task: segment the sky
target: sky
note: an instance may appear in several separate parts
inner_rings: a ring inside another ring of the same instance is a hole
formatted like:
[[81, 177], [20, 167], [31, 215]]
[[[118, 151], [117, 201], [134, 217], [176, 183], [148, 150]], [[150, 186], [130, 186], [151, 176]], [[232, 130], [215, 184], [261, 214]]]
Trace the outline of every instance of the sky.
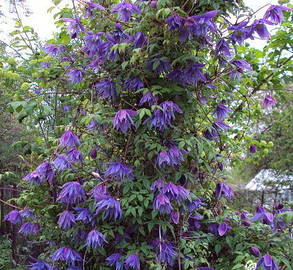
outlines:
[[[53, 14], [56, 12], [56, 8], [52, 13], [47, 13], [47, 10], [53, 5], [51, 0], [27, 0], [27, 5], [33, 14], [28, 17], [23, 17], [24, 25], [32, 26], [39, 35], [42, 40], [50, 39], [53, 33], [56, 28], [54, 24]], [[245, 0], [245, 3], [254, 10], [256, 10], [261, 7], [267, 4], [278, 4], [278, 0]], [[2, 37], [6, 35], [13, 29], [13, 23], [8, 23], [4, 27], [0, 26], [3, 32], [0, 35]], [[1, 5], [2, 4], [6, 14], [9, 14], [9, 0], [0, 0]], [[265, 43], [257, 39], [257, 41], [251, 42], [258, 47], [262, 47]], [[61, 7], [67, 4], [71, 4], [71, 0], [62, 0], [60, 5]], [[260, 17], [263, 15], [264, 11], [258, 13]]]

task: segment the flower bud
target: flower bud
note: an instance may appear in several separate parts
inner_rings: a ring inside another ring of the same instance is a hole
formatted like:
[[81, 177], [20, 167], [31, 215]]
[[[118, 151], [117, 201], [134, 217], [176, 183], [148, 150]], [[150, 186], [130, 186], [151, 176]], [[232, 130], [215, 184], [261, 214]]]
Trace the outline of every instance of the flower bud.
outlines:
[[155, 9], [157, 4], [157, 1], [151, 1], [151, 7]]
[[97, 153], [96, 149], [93, 148], [90, 152], [90, 156], [93, 160], [94, 159], [97, 157]]
[[260, 256], [260, 252], [258, 248], [254, 247], [250, 247], [250, 251], [253, 256], [258, 257]]

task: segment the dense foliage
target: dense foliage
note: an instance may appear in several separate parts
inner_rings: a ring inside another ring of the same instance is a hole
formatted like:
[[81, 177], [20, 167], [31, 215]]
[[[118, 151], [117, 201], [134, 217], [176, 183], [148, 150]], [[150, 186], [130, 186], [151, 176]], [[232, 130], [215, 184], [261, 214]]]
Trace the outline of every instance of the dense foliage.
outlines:
[[[260, 98], [253, 95], [265, 85], [270, 88], [269, 79], [274, 78], [273, 69], [281, 73], [292, 63], [291, 58], [279, 52], [277, 62], [265, 67], [260, 63], [263, 56], [254, 57], [256, 52], [244, 46], [245, 40], [254, 38], [269, 39], [268, 25], [275, 25], [290, 17], [290, 8], [283, 6], [267, 6], [264, 18], [254, 19], [255, 13], [245, 9], [240, 1], [175, 1], [168, 0], [128, 2], [113, 2], [105, 0], [99, 3], [79, 1], [72, 9], [64, 8], [54, 15], [61, 30], [40, 50], [32, 45], [35, 37], [32, 29], [19, 24], [19, 32], [14, 33], [19, 46], [32, 51], [30, 59], [22, 61], [20, 65], [5, 58], [2, 85], [5, 92], [12, 99], [7, 108], [12, 113], [34, 133], [34, 142], [27, 144], [28, 152], [22, 157], [30, 171], [19, 184], [23, 191], [13, 202], [16, 207], [5, 218], [19, 228], [18, 232], [40, 242], [40, 249], [32, 252], [31, 269], [232, 269], [244, 269], [246, 265], [256, 263], [265, 269], [291, 268], [290, 261], [293, 255], [291, 227], [292, 210], [279, 204], [270, 209], [258, 205], [254, 216], [244, 211], [233, 211], [225, 203], [235, 195], [232, 189], [225, 181], [225, 165], [237, 163], [249, 145], [251, 154], [256, 150], [244, 133], [252, 127], [246, 120], [253, 114], [260, 113]], [[262, 98], [261, 104], [267, 108], [275, 105], [275, 98], [267, 92]], [[21, 37], [23, 29], [33, 38]], [[279, 78], [278, 82], [281, 86], [284, 82]], [[55, 6], [61, 2], [54, 0]]]

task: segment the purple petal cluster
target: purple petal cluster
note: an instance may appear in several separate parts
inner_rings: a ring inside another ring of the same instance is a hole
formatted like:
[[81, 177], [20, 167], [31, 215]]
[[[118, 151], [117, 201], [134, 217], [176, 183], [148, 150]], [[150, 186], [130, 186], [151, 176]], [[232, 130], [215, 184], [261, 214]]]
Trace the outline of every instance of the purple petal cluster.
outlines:
[[64, 51], [64, 47], [55, 45], [53, 44], [47, 43], [46, 45], [45, 43], [44, 52], [46, 53], [53, 57], [61, 56], [59, 55]]
[[120, 206], [120, 202], [116, 200], [110, 196], [106, 196], [100, 200], [97, 203], [96, 201], [96, 205], [97, 211], [96, 209], [95, 215], [96, 215], [104, 211], [104, 216], [103, 214], [104, 219], [108, 219], [107, 218], [115, 220], [123, 218], [122, 217], [122, 211]]
[[23, 178], [23, 180], [28, 181], [36, 185], [40, 185], [41, 181], [40, 174], [39, 176], [38, 172], [34, 171], [30, 173]]
[[130, 20], [132, 13], [136, 13], [139, 14], [141, 13], [138, 7], [135, 5], [131, 3], [127, 2], [123, 2], [115, 5], [111, 10], [112, 14], [114, 12], [118, 12], [118, 16], [119, 15], [122, 22], [127, 22]]
[[274, 24], [278, 24], [282, 21], [284, 20], [283, 10], [289, 11], [293, 10], [291, 8], [279, 5], [271, 5], [265, 13], [264, 15], [264, 19], [269, 21], [270, 22]]
[[178, 105], [171, 101], [165, 101], [160, 104], [161, 109], [156, 109], [151, 117], [147, 119], [145, 123], [151, 121], [151, 123], [150, 127], [154, 127], [160, 130], [161, 131], [165, 130], [168, 126], [172, 127], [171, 121], [176, 119], [175, 118], [175, 112], [182, 114], [183, 113], [181, 109], [180, 109]]
[[216, 114], [217, 118], [219, 121], [223, 120], [227, 117], [229, 116], [229, 112], [232, 112], [232, 110], [227, 107], [226, 106], [222, 104], [218, 104], [214, 112]]
[[129, 90], [134, 92], [144, 87], [144, 85], [141, 79], [137, 76], [138, 77], [129, 77], [125, 82], [123, 86], [123, 89], [124, 91]]
[[66, 210], [62, 212], [58, 220], [58, 224], [61, 229], [68, 229], [72, 227], [72, 226], [76, 224], [75, 219], [75, 217], [73, 213], [67, 210]]
[[34, 235], [37, 234], [40, 228], [39, 224], [35, 223], [25, 222], [27, 223], [22, 224], [19, 230], [19, 233], [26, 234], [30, 234]]
[[22, 222], [22, 218], [19, 212], [20, 211], [14, 210], [10, 211], [6, 216], [5, 214], [4, 221], [8, 221], [13, 224], [17, 224]]
[[139, 48], [143, 47], [146, 43], [147, 42], [146, 40], [146, 36], [141, 32], [137, 32], [135, 36], [133, 38], [134, 46], [135, 48]]
[[72, 168], [71, 167], [71, 165], [67, 158], [63, 155], [61, 155], [57, 153], [56, 154], [57, 158], [53, 161], [54, 167], [55, 167], [57, 171], [62, 171], [68, 169]]
[[68, 130], [64, 132], [60, 139], [60, 146], [65, 147], [72, 147], [80, 145], [80, 141], [74, 132], [70, 130]]
[[55, 251], [52, 256], [52, 260], [55, 262], [56, 261], [64, 261], [69, 264], [73, 265], [75, 262], [79, 262], [82, 261], [82, 258], [79, 253], [74, 250], [73, 250], [68, 247], [62, 247]]
[[230, 77], [233, 79], [241, 79], [241, 77], [245, 69], [246, 70], [251, 71], [252, 69], [250, 65], [244, 60], [232, 60], [231, 63], [235, 68], [230, 72]]
[[120, 253], [115, 253], [106, 258], [106, 261], [109, 266], [115, 266], [115, 269], [118, 270], [122, 270], [123, 268], [123, 263], [121, 261], [122, 254]]
[[70, 79], [72, 83], [76, 84], [81, 82], [83, 80], [84, 74], [84, 72], [80, 69], [74, 68], [70, 70], [67, 74], [67, 75]]
[[171, 266], [173, 266], [174, 262], [174, 258], [178, 255], [177, 254], [176, 248], [174, 244], [170, 242], [164, 241], [161, 245], [161, 254], [159, 254], [160, 259], [161, 257], [161, 262], [166, 263]]
[[163, 58], [156, 57], [152, 57], [148, 59], [147, 62], [146, 68], [151, 71], [152, 71], [156, 74], [158, 74], [167, 73], [171, 71], [171, 66], [169, 62]]
[[31, 263], [30, 266], [30, 270], [54, 270], [49, 264], [43, 261], [38, 260], [34, 258], [31, 258], [36, 262]]
[[59, 195], [57, 199], [57, 201], [60, 201], [65, 204], [73, 204], [82, 202], [86, 199], [86, 195], [84, 190], [80, 183], [79, 183], [75, 181], [73, 182], [69, 182], [65, 183], [62, 187], [62, 190]]
[[116, 90], [115, 84], [111, 81], [107, 79], [95, 84], [95, 88], [96, 88], [98, 92], [98, 96], [105, 99], [112, 99], [113, 101], [115, 94], [115, 88]]
[[73, 148], [69, 150], [66, 153], [66, 154], [70, 162], [74, 163], [81, 162], [81, 164], [84, 160], [83, 156], [80, 151], [75, 148]]
[[76, 16], [72, 19], [73, 18], [66, 18], [62, 19], [67, 23], [67, 27], [68, 31], [71, 36], [72, 39], [74, 39], [78, 36], [80, 32], [84, 32], [85, 30], [83, 26], [80, 21], [79, 17], [75, 15]]
[[256, 269], [260, 268], [262, 266], [264, 270], [277, 270], [279, 269], [277, 265], [272, 256], [271, 257], [268, 253], [264, 255], [259, 261], [256, 266]]
[[140, 270], [140, 261], [139, 256], [135, 253], [134, 253], [130, 255], [126, 258], [125, 262], [125, 266], [126, 264], [127, 269], [130, 268], [137, 270]]
[[113, 125], [115, 129], [120, 130], [124, 133], [125, 133], [130, 129], [131, 125], [135, 125], [131, 117], [136, 115], [136, 111], [132, 110], [124, 109], [122, 109], [118, 111], [113, 120]]
[[264, 207], [260, 206], [259, 205], [256, 209], [255, 214], [251, 219], [252, 221], [256, 221], [260, 220], [265, 224], [270, 225], [272, 226], [274, 222], [274, 215], [266, 210]]
[[52, 164], [50, 162], [44, 161], [43, 163], [39, 165], [36, 169], [36, 173], [37, 173], [41, 182], [44, 181], [49, 181], [47, 182], [52, 183], [54, 179], [54, 172]]
[[170, 166], [175, 166], [180, 164], [180, 163], [184, 161], [183, 153], [185, 153], [187, 152], [183, 149], [178, 149], [178, 147], [174, 145], [170, 147], [167, 152], [161, 151], [163, 152], [160, 152], [157, 158], [157, 162], [160, 167], [163, 167], [167, 165]]
[[231, 187], [223, 183], [217, 183], [215, 191], [215, 196], [218, 198], [224, 197], [230, 199], [233, 197], [234, 197], [234, 192]]
[[74, 208], [74, 209], [77, 213], [76, 219], [74, 220], [79, 221], [81, 221], [86, 224], [92, 223], [93, 221], [93, 217], [90, 211], [88, 210], [90, 209], [84, 208]]
[[220, 56], [222, 54], [226, 57], [228, 58], [231, 57], [230, 47], [226, 41], [222, 39], [217, 43], [215, 51], [215, 53], [216, 56]]
[[153, 203], [153, 208], [157, 210], [161, 213], [167, 213], [169, 214], [173, 208], [171, 205], [171, 203], [168, 197], [164, 194], [159, 193], [156, 197]]
[[263, 107], [268, 108], [270, 108], [276, 105], [277, 102], [276, 101], [274, 97], [268, 94], [267, 94], [264, 99], [262, 103], [263, 105]]
[[146, 103], [148, 103], [150, 107], [151, 106], [157, 104], [158, 100], [158, 97], [153, 95], [152, 92], [148, 92], [148, 93], [144, 95], [141, 99], [139, 103], [139, 106], [141, 106]]
[[110, 162], [109, 165], [108, 169], [105, 171], [104, 175], [106, 178], [109, 177], [121, 180], [122, 182], [125, 178], [129, 179], [133, 179], [134, 178], [133, 174], [133, 171], [130, 166], [123, 164], [119, 162]]
[[90, 192], [90, 195], [93, 196], [96, 201], [100, 200], [108, 196], [107, 188], [106, 185], [104, 185], [98, 184], [97, 186], [93, 188]]
[[86, 240], [86, 245], [93, 248], [102, 247], [104, 242], [108, 243], [107, 242], [104, 235], [98, 231], [97, 230], [93, 230], [89, 232], [87, 237]]
[[250, 252], [253, 256], [258, 257], [260, 256], [260, 250], [256, 247], [250, 247]]

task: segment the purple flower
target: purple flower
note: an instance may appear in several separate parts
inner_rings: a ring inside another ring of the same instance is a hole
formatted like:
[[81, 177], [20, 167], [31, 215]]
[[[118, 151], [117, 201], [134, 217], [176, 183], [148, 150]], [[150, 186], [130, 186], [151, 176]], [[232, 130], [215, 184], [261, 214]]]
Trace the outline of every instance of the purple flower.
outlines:
[[29, 222], [22, 224], [19, 230], [19, 233], [26, 234], [31, 234], [33, 235], [38, 233], [40, 226], [39, 228], [39, 224], [35, 223], [33, 224]]
[[46, 53], [53, 57], [55, 57], [59, 56], [62, 50], [62, 48], [57, 46], [56, 45], [47, 43], [46, 45], [45, 43], [44, 52]]
[[86, 208], [74, 208], [74, 210], [78, 212], [77, 216], [75, 220], [77, 221], [81, 221], [86, 224], [92, 223], [93, 221], [93, 217], [90, 211]]
[[247, 220], [243, 221], [242, 220], [242, 225], [246, 227], [250, 227], [251, 226], [251, 222]]
[[60, 139], [60, 146], [65, 147], [73, 147], [81, 144], [78, 138], [74, 132], [70, 130], [68, 130], [64, 132]]
[[223, 183], [217, 183], [215, 191], [215, 196], [218, 198], [224, 197], [230, 199], [233, 197], [234, 197], [234, 192], [231, 187]]
[[90, 156], [93, 160], [96, 159], [97, 155], [97, 151], [94, 147], [92, 150], [91, 148], [90, 155]]
[[161, 151], [158, 156], [157, 158], [157, 162], [160, 167], [164, 167], [166, 165], [171, 165], [171, 160], [168, 153], [164, 151]]
[[188, 201], [186, 203], [187, 207], [189, 212], [191, 213], [201, 207], [206, 205], [206, 203], [204, 203], [205, 199], [201, 197], [197, 197], [197, 198], [191, 201], [192, 202]]
[[259, 205], [256, 209], [255, 215], [250, 219], [253, 221], [261, 220], [264, 224], [271, 225], [272, 227], [274, 220], [274, 215], [266, 210], [264, 207], [260, 206]]
[[19, 210], [19, 214], [20, 214], [22, 218], [33, 218], [35, 217], [33, 212], [29, 209], [25, 209], [20, 211]]
[[69, 161], [74, 162], [72, 163], [81, 162], [81, 164], [84, 160], [83, 156], [82, 155], [76, 148], [72, 148], [72, 149], [67, 151], [66, 154], [69, 159]]
[[223, 236], [229, 232], [232, 228], [224, 222], [220, 224], [218, 228], [218, 232], [219, 236]]
[[30, 173], [23, 178], [23, 180], [28, 181], [36, 185], [40, 185], [41, 181], [41, 179], [39, 173], [35, 171], [34, 171]]
[[111, 12], [118, 12], [119, 15], [122, 21], [125, 22], [129, 21], [131, 17], [132, 13], [136, 13], [139, 14], [141, 13], [138, 7], [135, 5], [131, 3], [125, 2], [121, 3], [119, 3], [114, 6], [115, 7], [111, 9]]
[[245, 40], [250, 37], [252, 33], [251, 34], [247, 28], [245, 28], [248, 23], [248, 21], [244, 21], [240, 23], [239, 24], [228, 27], [228, 30], [233, 30], [232, 34], [231, 34], [230, 38], [233, 44], [239, 43], [237, 44], [241, 45], [244, 41]]
[[230, 62], [235, 66], [235, 68], [232, 72], [231, 70], [230, 77], [233, 79], [240, 79], [244, 70], [245, 69], [251, 71], [252, 69], [250, 65], [244, 60], [234, 60]]
[[40, 67], [45, 68], [49, 68], [49, 63], [47, 62], [41, 62], [40, 65]]
[[70, 70], [67, 74], [68, 77], [70, 78], [71, 82], [76, 84], [81, 82], [82, 81], [84, 76], [84, 72], [83, 71], [79, 69], [74, 68]]
[[293, 10], [291, 8], [279, 5], [271, 5], [265, 13], [264, 15], [264, 19], [269, 21], [274, 24], [277, 24], [284, 20], [283, 10], [289, 11]]
[[134, 37], [134, 47], [136, 48], [140, 48], [146, 44], [146, 39], [145, 35], [141, 32], [137, 32], [135, 36]]
[[223, 120], [227, 117], [229, 116], [229, 112], [231, 112], [233, 111], [224, 105], [220, 104], [218, 104], [214, 112], [217, 116], [217, 118], [219, 121]]
[[30, 264], [30, 270], [54, 270], [49, 264], [43, 261], [38, 260], [34, 258], [32, 258], [35, 262]]
[[182, 28], [183, 24], [183, 20], [180, 16], [175, 13], [174, 14], [167, 18], [165, 21], [169, 26], [169, 31], [181, 30], [180, 29]]
[[4, 221], [8, 221], [13, 224], [21, 223], [22, 221], [21, 215], [20, 215], [19, 211], [15, 210], [10, 211], [6, 216], [5, 214]]
[[62, 171], [68, 169], [72, 168], [70, 163], [64, 155], [59, 155], [61, 154], [56, 153], [57, 158], [53, 161], [54, 166], [58, 171]]
[[[97, 55], [101, 56], [104, 59], [106, 56], [107, 52], [107, 48], [105, 48], [105, 43], [101, 37], [102, 37], [103, 33], [99, 32], [97, 33], [89, 33], [84, 37], [85, 45], [84, 50], [88, 55], [91, 59], [92, 58]], [[97, 62], [100, 62], [101, 59], [99, 58], [98, 57]]]
[[108, 196], [107, 187], [104, 185], [99, 184], [91, 190], [90, 193], [94, 198], [97, 201], [102, 199]]
[[154, 193], [157, 189], [160, 193], [163, 188], [165, 184], [161, 179], [157, 179], [159, 180], [154, 181], [151, 186], [151, 191]]
[[256, 247], [250, 247], [250, 252], [253, 256], [258, 257], [260, 256], [260, 250]]
[[52, 182], [54, 178], [54, 173], [52, 164], [49, 162], [45, 161], [37, 167], [36, 171], [39, 176], [39, 177], [41, 181], [46, 180], [49, 182]]
[[62, 212], [58, 220], [58, 224], [61, 229], [68, 229], [72, 227], [72, 226], [76, 224], [74, 214], [71, 212], [67, 210], [66, 210]]
[[82, 261], [82, 258], [79, 253], [74, 250], [73, 250], [68, 247], [62, 247], [55, 251], [53, 255], [52, 254], [52, 259], [54, 262], [59, 260], [64, 261], [69, 264], [73, 264], [77, 261]]
[[115, 253], [106, 258], [107, 264], [110, 266], [114, 266], [115, 264], [116, 270], [121, 270], [123, 269], [123, 265], [121, 261], [122, 254], [120, 253]]
[[216, 131], [213, 127], [213, 129], [208, 129], [203, 132], [204, 137], [210, 140], [215, 139], [217, 140], [219, 135], [217, 131], [217, 129]]
[[122, 181], [126, 178], [131, 179], [135, 178], [134, 177], [132, 172], [133, 172], [130, 166], [123, 164], [119, 162], [110, 162], [109, 165], [108, 169], [105, 171], [104, 175], [106, 178], [109, 177], [119, 179]]
[[274, 257], [271, 257], [268, 253], [264, 255], [259, 261], [256, 266], [256, 270], [257, 269], [262, 266], [264, 270], [277, 270], [279, 269], [276, 263], [273, 258]]
[[139, 258], [137, 254], [134, 253], [130, 255], [126, 258], [125, 263], [125, 264], [128, 268], [131, 267], [132, 269], [139, 270], [140, 270], [140, 262]]
[[122, 211], [120, 206], [120, 202], [116, 200], [110, 196], [104, 196], [101, 200], [96, 203], [97, 211], [96, 209], [95, 215], [99, 214], [100, 212], [104, 211], [104, 215], [103, 218], [106, 219], [108, 219], [107, 218], [116, 220], [117, 218], [120, 219], [122, 218]]
[[93, 15], [93, 13], [95, 10], [96, 9], [103, 11], [106, 9], [101, 5], [97, 3], [89, 2], [85, 2], [86, 6], [86, 17], [88, 17], [92, 15]]
[[139, 106], [141, 106], [146, 103], [148, 103], [150, 107], [151, 106], [157, 104], [158, 100], [158, 97], [157, 96], [153, 96], [152, 92], [148, 92], [148, 93], [144, 95], [141, 99], [139, 103]]
[[85, 30], [83, 26], [80, 21], [79, 17], [75, 15], [75, 17], [74, 19], [70, 18], [63, 18], [64, 22], [68, 23], [67, 26], [68, 31], [71, 36], [72, 39], [75, 39], [78, 35], [80, 32], [84, 32]]
[[218, 130], [227, 131], [230, 127], [230, 126], [221, 121], [217, 121], [213, 123], [213, 127], [218, 131]]
[[[166, 262], [168, 265], [173, 266], [174, 262], [174, 259], [177, 254], [177, 252], [174, 244], [170, 242], [162, 242], [164, 243], [160, 244], [161, 251], [161, 254], [156, 255], [161, 259], [161, 262]], [[158, 254], [160, 251], [160, 250], [158, 250]]]
[[104, 242], [108, 243], [107, 242], [105, 239], [105, 236], [101, 233], [96, 230], [93, 230], [89, 232], [87, 237], [86, 240], [86, 245], [93, 248], [102, 247]]
[[87, 129], [92, 130], [96, 130], [98, 124], [96, 120], [92, 120], [86, 125]]
[[170, 217], [171, 220], [174, 224], [178, 224], [179, 222], [179, 212], [177, 211], [172, 211]]
[[95, 88], [98, 90], [98, 94], [101, 98], [108, 99], [106, 98], [113, 99], [114, 99], [115, 91], [116, 88], [114, 83], [111, 81], [107, 79], [95, 84]]
[[217, 43], [215, 51], [215, 55], [218, 56], [221, 54], [222, 54], [226, 57], [228, 58], [231, 57], [230, 47], [229, 47], [228, 43], [224, 40], [223, 39], [221, 40]]
[[252, 154], [256, 152], [257, 150], [257, 146], [253, 144], [251, 146], [250, 144], [249, 151], [251, 154]]
[[158, 194], [154, 201], [153, 206], [153, 208], [159, 210], [160, 213], [170, 213], [173, 209], [170, 202], [169, 198], [164, 194]]
[[216, 236], [218, 236], [218, 233], [219, 223], [215, 222], [211, 223], [208, 225], [208, 232], [209, 232], [215, 235]]
[[172, 127], [171, 120], [175, 120], [175, 112], [182, 114], [183, 113], [181, 109], [180, 109], [178, 105], [171, 101], [165, 101], [160, 104], [160, 105], [162, 109], [155, 109], [155, 110], [152, 116], [145, 121], [145, 123], [151, 121], [151, 123], [150, 128], [154, 127], [162, 131], [166, 129], [168, 125], [169, 126]]
[[262, 103], [265, 108], [269, 108], [274, 106], [276, 105], [276, 101], [273, 96], [272, 96], [268, 94], [267, 94], [264, 99]]
[[62, 107], [62, 111], [64, 112], [68, 112], [70, 108], [68, 105], [66, 105]]
[[157, 57], [152, 57], [148, 59], [147, 62], [146, 68], [151, 71], [154, 71], [155, 75], [156, 74], [168, 73], [170, 70], [171, 72], [171, 66], [169, 62], [166, 59]]
[[123, 90], [125, 91], [128, 90], [132, 91], [136, 91], [144, 87], [144, 85], [141, 79], [137, 76], [138, 77], [129, 77], [125, 82], [123, 86]]
[[131, 117], [135, 115], [136, 115], [136, 111], [132, 110], [124, 109], [122, 109], [118, 111], [113, 120], [113, 125], [115, 129], [120, 130], [125, 134], [131, 126], [132, 124], [133, 126], [135, 125]]
[[178, 202], [184, 200], [188, 198], [190, 193], [189, 190], [188, 190], [183, 187], [179, 185], [175, 185], [174, 183], [170, 182], [166, 184], [165, 184], [162, 192], [169, 198]]
[[184, 83], [191, 85], [195, 85], [195, 83], [199, 82], [203, 82], [207, 80], [207, 79], [203, 72], [202, 71], [202, 67], [205, 65], [198, 63], [193, 63], [195, 64], [191, 65], [183, 70], [183, 79]]
[[86, 199], [86, 195], [84, 190], [80, 183], [76, 182], [69, 182], [65, 183], [62, 187], [62, 190], [59, 195], [57, 199], [57, 201], [60, 201], [65, 204], [73, 204], [82, 202]]
[[190, 228], [197, 230], [199, 230], [201, 226], [200, 221], [200, 220], [204, 219], [204, 216], [199, 215], [195, 215], [197, 216], [191, 217], [189, 218], [188, 221]]
[[257, 32], [257, 33], [261, 39], [269, 39], [270, 37], [270, 35], [267, 28], [265, 24], [273, 25], [272, 24], [272, 23], [266, 20], [262, 19], [258, 20], [255, 20], [252, 26], [253, 30], [253, 31]]

